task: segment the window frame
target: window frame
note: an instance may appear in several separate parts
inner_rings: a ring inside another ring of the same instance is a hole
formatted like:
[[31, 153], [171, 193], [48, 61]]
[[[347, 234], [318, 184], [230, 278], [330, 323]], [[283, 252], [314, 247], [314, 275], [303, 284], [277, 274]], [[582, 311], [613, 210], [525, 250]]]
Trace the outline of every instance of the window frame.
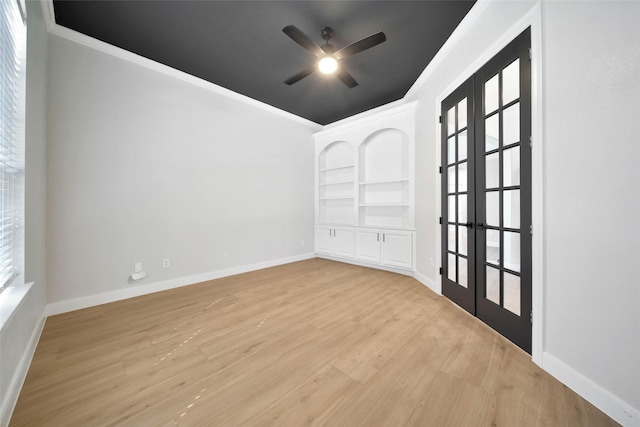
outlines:
[[25, 134], [26, 106], [26, 40], [27, 36], [26, 19], [26, 6], [23, 0], [12, 0], [3, 3], [0, 10], [0, 29], [5, 42], [0, 45], [0, 72], [2, 79], [1, 91], [0, 118], [0, 294], [5, 293], [10, 287], [24, 283], [24, 218]]

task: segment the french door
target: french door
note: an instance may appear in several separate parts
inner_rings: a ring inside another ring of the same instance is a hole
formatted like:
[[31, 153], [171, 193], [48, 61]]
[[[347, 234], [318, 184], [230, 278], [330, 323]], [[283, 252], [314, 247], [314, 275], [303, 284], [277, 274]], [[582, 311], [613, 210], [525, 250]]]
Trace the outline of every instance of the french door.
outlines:
[[531, 352], [531, 115], [530, 31], [526, 30], [442, 102], [442, 236], [443, 294], [502, 334], [527, 352]]

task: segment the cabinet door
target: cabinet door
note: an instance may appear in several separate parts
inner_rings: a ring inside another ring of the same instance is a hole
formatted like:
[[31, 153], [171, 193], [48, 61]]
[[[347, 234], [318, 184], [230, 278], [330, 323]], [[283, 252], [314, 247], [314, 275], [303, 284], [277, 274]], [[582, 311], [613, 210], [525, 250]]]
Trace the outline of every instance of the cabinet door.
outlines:
[[331, 254], [333, 253], [333, 245], [334, 239], [332, 235], [332, 228], [323, 226], [317, 226], [316, 229], [316, 237], [315, 242], [316, 248], [316, 252], [320, 253]]
[[349, 258], [354, 258], [354, 242], [355, 238], [353, 229], [341, 228], [333, 228], [334, 232], [334, 254], [337, 256]]
[[395, 267], [410, 269], [413, 267], [413, 241], [411, 232], [397, 231], [381, 230], [382, 236], [382, 264]]
[[356, 240], [356, 258], [363, 261], [380, 263], [381, 257], [381, 234], [379, 230], [365, 230], [361, 229], [357, 231]]

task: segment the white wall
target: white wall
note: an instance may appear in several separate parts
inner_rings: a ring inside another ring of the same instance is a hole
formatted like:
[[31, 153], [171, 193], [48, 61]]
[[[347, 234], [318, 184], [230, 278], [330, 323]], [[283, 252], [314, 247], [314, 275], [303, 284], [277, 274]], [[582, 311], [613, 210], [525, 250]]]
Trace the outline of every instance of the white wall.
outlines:
[[640, 266], [640, 235], [636, 223], [640, 215], [640, 146], [638, 142], [640, 110], [640, 2], [485, 2], [476, 5], [483, 10], [457, 36], [444, 57], [427, 71], [422, 86], [409, 92], [408, 101], [418, 100], [416, 151], [416, 187], [417, 271], [439, 287], [439, 179], [437, 168], [440, 164], [437, 134], [438, 101], [481, 66], [488, 50], [496, 53], [506, 34], [526, 20], [533, 6], [541, 11], [542, 51], [534, 53], [543, 62], [542, 123], [546, 130], [537, 149], [543, 151], [541, 177], [533, 184], [543, 192], [544, 230], [534, 230], [544, 235], [544, 270], [541, 275], [542, 308], [533, 317], [541, 320], [542, 366], [624, 425], [640, 425]]
[[[139, 286], [267, 262], [291, 259], [313, 251], [313, 142], [311, 129], [303, 124], [203, 89], [172, 77], [51, 34], [50, 38], [48, 110], [49, 128], [47, 167], [47, 301], [51, 304], [102, 294], [128, 290]], [[148, 275], [140, 284], [129, 284], [127, 280], [135, 262], [141, 262]], [[162, 258], [171, 258], [171, 268], [162, 270]]]
[[43, 315], [45, 304], [45, 188], [46, 89], [47, 35], [40, 6], [37, 2], [27, 2], [28, 20], [27, 39], [27, 76], [25, 161], [26, 165], [25, 184], [25, 281], [34, 283], [10, 289], [5, 296], [15, 302], [18, 306], [0, 332], [0, 427], [7, 424], [16, 401], [44, 322]]
[[548, 353], [640, 410], [640, 230], [637, 225], [640, 211], [640, 2], [550, 2], [545, 4], [546, 90], [546, 247], [546, 349]]

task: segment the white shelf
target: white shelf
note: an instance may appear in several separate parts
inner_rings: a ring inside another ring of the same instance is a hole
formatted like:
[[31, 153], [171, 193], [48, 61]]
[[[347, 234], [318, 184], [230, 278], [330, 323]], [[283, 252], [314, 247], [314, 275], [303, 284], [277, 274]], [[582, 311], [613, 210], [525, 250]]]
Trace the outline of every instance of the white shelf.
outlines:
[[341, 185], [348, 184], [352, 184], [355, 182], [352, 180], [347, 180], [343, 181], [333, 182], [319, 183], [319, 186]]
[[354, 199], [354, 196], [350, 195], [351, 196], [336, 196], [320, 197], [319, 200], [343, 200]]
[[360, 185], [373, 185], [388, 184], [392, 184], [409, 182], [409, 179], [396, 179], [394, 180], [387, 180], [367, 181], [363, 181], [358, 184]]
[[356, 167], [352, 164], [353, 165], [347, 165], [334, 167], [326, 168], [319, 169], [319, 172], [325, 172], [343, 169], [353, 168]]
[[388, 202], [386, 203], [362, 203], [358, 205], [361, 207], [409, 207], [409, 203], [398, 203]]

